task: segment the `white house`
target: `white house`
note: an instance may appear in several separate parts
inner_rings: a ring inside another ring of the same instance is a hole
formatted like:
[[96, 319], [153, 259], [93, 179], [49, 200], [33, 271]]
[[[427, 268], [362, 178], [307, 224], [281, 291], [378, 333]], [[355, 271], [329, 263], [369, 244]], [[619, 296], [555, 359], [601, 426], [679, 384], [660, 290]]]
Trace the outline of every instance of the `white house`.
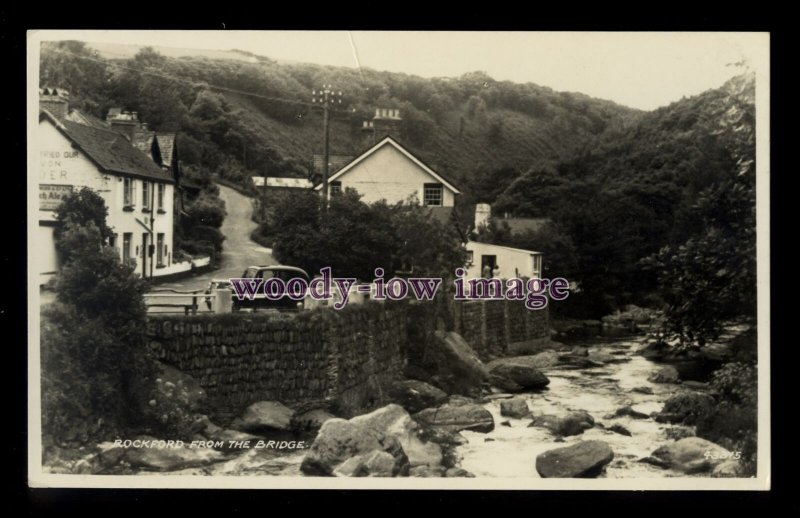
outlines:
[[174, 273], [172, 258], [173, 246], [173, 192], [175, 181], [171, 173], [158, 165], [149, 157], [138, 149], [122, 134], [97, 125], [84, 124], [67, 118], [68, 111], [67, 92], [54, 89], [44, 89], [40, 94], [40, 113], [36, 139], [32, 142], [38, 159], [39, 208], [38, 212], [39, 226], [31, 248], [35, 256], [42, 285], [60, 270], [53, 240], [53, 232], [56, 224], [55, 211], [64, 195], [87, 186], [102, 196], [108, 209], [107, 223], [115, 232], [111, 244], [119, 250], [121, 258], [135, 260], [137, 272], [144, 277], [154, 277]]
[[[460, 192], [452, 183], [420, 160], [391, 137], [387, 136], [333, 174], [329, 179], [329, 191], [333, 195], [347, 188], [352, 188], [362, 195], [362, 200], [369, 203], [385, 200], [389, 203], [403, 202], [415, 197], [421, 205], [433, 207], [454, 207], [455, 198]], [[319, 184], [314, 188], [320, 192], [323, 186]]]
[[466, 267], [466, 278], [474, 278], [485, 277], [484, 270], [487, 266], [493, 271], [492, 276], [503, 279], [514, 278], [541, 278], [542, 268], [542, 254], [538, 252], [493, 244], [470, 241], [465, 244], [468, 256]]

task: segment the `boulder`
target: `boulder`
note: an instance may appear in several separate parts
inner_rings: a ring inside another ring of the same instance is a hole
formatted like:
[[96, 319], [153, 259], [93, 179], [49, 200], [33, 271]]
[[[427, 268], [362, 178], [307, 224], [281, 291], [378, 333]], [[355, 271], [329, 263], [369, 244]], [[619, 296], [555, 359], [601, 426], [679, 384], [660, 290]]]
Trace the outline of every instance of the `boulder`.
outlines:
[[654, 393], [652, 387], [642, 386], [640, 387], [636, 387], [632, 389], [632, 392], [649, 395], [651, 395]]
[[627, 405], [617, 409], [614, 413], [604, 417], [608, 419], [612, 419], [618, 417], [630, 417], [636, 419], [648, 419], [651, 415], [633, 409], [631, 405]]
[[654, 464], [673, 469], [689, 474], [708, 472], [713, 471], [716, 467], [725, 462], [732, 462], [731, 452], [713, 442], [697, 437], [689, 437], [661, 446], [651, 454], [651, 458], [655, 460]]
[[396, 459], [390, 453], [376, 449], [370, 452], [352, 457], [341, 464], [332, 473], [336, 476], [363, 477], [392, 477], [397, 473], [396, 468]]
[[[335, 418], [325, 421], [301, 464], [301, 471], [307, 475], [340, 476], [398, 476], [407, 474], [410, 467], [421, 466], [439, 467], [442, 460], [442, 450], [437, 443], [422, 441], [419, 426], [402, 407], [396, 404], [391, 404], [374, 411], [348, 420]], [[376, 451], [388, 454], [394, 459], [389, 470], [386, 455], [376, 455]]]
[[653, 373], [648, 377], [648, 381], [655, 383], [680, 383], [680, 376], [678, 371], [675, 367], [668, 365], [663, 367], [657, 371]]
[[389, 395], [395, 403], [399, 404], [409, 412], [415, 413], [427, 408], [439, 405], [447, 399], [447, 394], [438, 388], [422, 381], [414, 380], [406, 380], [395, 383], [389, 390]]
[[438, 428], [448, 432], [459, 432], [465, 430], [486, 433], [494, 429], [494, 421], [491, 413], [480, 405], [471, 403], [459, 405], [448, 404], [435, 408], [426, 409], [414, 415], [414, 419], [426, 427]]
[[666, 401], [661, 411], [655, 415], [656, 422], [678, 424], [693, 425], [702, 417], [709, 414], [712, 411], [715, 404], [713, 397], [707, 394], [701, 393], [684, 393], [673, 396]]
[[304, 431], [317, 430], [328, 420], [335, 418], [335, 416], [323, 409], [314, 409], [294, 416], [292, 420], [292, 428], [297, 431]]
[[458, 333], [452, 332], [436, 331], [427, 346], [423, 366], [426, 371], [432, 374], [430, 382], [446, 392], [451, 393], [471, 394], [480, 392], [481, 386], [488, 378], [488, 372], [477, 354], [463, 338]]
[[437, 466], [441, 463], [442, 459], [441, 447], [437, 443], [424, 441], [420, 435], [422, 431], [418, 423], [412, 419], [406, 410], [396, 404], [390, 404], [372, 412], [352, 418], [350, 422], [356, 425], [372, 430], [376, 433], [395, 438], [400, 444], [408, 460], [410, 467], [422, 465]]
[[407, 472], [409, 468], [408, 459], [396, 438], [381, 434], [343, 419], [336, 418], [324, 422], [314, 442], [301, 463], [301, 470], [305, 475], [320, 476], [361, 476], [364, 472], [363, 464], [366, 460], [366, 455], [379, 451], [388, 453], [392, 459], [391, 475], [396, 476]]
[[509, 392], [516, 393], [521, 392], [525, 390], [525, 388], [512, 380], [506, 377], [495, 374], [489, 374], [488, 382], [491, 386], [504, 391]]
[[[166, 472], [208, 465], [225, 460], [226, 456], [222, 452], [209, 448], [190, 448], [187, 444], [179, 447], [172, 447], [158, 448], [154, 447], [140, 448], [133, 447], [127, 448], [123, 459], [132, 466], [148, 470]], [[141, 437], [140, 439], [155, 440], [151, 437]]]
[[595, 423], [594, 419], [591, 415], [584, 411], [576, 411], [563, 416], [545, 415], [535, 416], [529, 427], [539, 427], [548, 429], [553, 433], [560, 436], [569, 436], [582, 434], [586, 430], [594, 427]]
[[291, 422], [295, 412], [279, 402], [273, 401], [262, 401], [251, 404], [241, 416], [233, 421], [231, 427], [237, 430], [254, 433], [276, 431], [287, 431], [291, 429]]
[[632, 436], [631, 432], [626, 428], [621, 425], [617, 424], [615, 424], [607, 428], [609, 431], [622, 435], [628, 436]]
[[500, 403], [500, 412], [502, 416], [516, 418], [522, 418], [529, 417], [531, 413], [527, 403], [527, 399], [524, 397], [518, 396], [511, 399], [503, 400]]
[[488, 366], [489, 372], [494, 375], [509, 379], [525, 389], [540, 389], [544, 388], [549, 384], [549, 380], [540, 370], [526, 362], [513, 357], [494, 360]]
[[536, 469], [540, 476], [544, 478], [586, 478], [595, 477], [601, 473], [603, 469], [614, 457], [613, 451], [607, 443], [600, 441], [582, 441], [572, 445], [547, 451], [537, 456], [535, 463]]

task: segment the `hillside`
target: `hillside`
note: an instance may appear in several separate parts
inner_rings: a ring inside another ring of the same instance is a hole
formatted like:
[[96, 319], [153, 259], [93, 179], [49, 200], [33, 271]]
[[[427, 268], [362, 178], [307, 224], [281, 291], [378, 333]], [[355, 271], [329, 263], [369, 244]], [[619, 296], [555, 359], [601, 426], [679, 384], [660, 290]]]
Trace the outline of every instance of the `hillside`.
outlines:
[[240, 181], [253, 174], [305, 176], [311, 168], [313, 154], [322, 151], [322, 124], [320, 111], [309, 105], [313, 90], [328, 82], [344, 92], [342, 108], [332, 115], [331, 153], [350, 156], [364, 149], [372, 141], [361, 133], [362, 122], [371, 118], [376, 108], [399, 108], [402, 120], [393, 133], [419, 156], [453, 179], [467, 180], [498, 168], [509, 167], [522, 171], [542, 160], [564, 160], [590, 147], [602, 134], [623, 129], [639, 118], [641, 112], [579, 94], [555, 92], [542, 86], [496, 81], [482, 73], [470, 73], [456, 79], [426, 78], [372, 70], [285, 63], [235, 52], [224, 59], [190, 55], [173, 50], [169, 55], [144, 48], [130, 58], [115, 58], [113, 49], [98, 53], [76, 41], [43, 46], [42, 84], [56, 84], [70, 89], [76, 104], [101, 117], [111, 105], [137, 111], [155, 130], [179, 132], [183, 160], [189, 167]]

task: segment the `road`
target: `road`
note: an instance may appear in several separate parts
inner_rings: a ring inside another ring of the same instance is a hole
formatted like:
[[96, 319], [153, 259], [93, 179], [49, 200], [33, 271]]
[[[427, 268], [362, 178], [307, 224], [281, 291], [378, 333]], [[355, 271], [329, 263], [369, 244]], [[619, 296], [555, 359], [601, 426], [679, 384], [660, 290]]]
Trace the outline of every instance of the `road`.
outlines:
[[265, 265], [278, 264], [271, 255], [271, 249], [263, 247], [250, 239], [251, 232], [256, 228], [257, 224], [252, 221], [253, 204], [251, 199], [226, 186], [219, 185], [220, 197], [225, 203], [227, 214], [221, 227], [221, 231], [225, 237], [219, 268], [200, 275], [186, 278], [173, 282], [159, 284], [154, 288], [159, 289], [168, 288], [183, 291], [187, 291], [207, 288], [209, 281], [214, 278], [222, 278], [239, 277], [249, 265]]

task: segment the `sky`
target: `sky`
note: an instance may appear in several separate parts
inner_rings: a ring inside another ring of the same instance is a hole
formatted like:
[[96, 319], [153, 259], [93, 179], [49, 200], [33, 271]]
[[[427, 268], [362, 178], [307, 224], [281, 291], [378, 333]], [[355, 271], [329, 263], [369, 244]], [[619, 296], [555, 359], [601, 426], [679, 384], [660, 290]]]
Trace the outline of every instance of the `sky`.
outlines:
[[241, 49], [278, 60], [402, 72], [427, 77], [457, 77], [470, 71], [484, 71], [497, 80], [534, 83], [561, 91], [580, 92], [635, 108], [650, 110], [721, 85], [729, 78], [742, 72], [745, 68], [728, 65], [743, 62], [752, 68], [766, 67], [768, 59], [768, 33], [689, 33], [455, 32], [327, 31], [221, 31], [63, 31], [48, 33], [43, 39], [74, 39], [86, 41], [218, 50]]

